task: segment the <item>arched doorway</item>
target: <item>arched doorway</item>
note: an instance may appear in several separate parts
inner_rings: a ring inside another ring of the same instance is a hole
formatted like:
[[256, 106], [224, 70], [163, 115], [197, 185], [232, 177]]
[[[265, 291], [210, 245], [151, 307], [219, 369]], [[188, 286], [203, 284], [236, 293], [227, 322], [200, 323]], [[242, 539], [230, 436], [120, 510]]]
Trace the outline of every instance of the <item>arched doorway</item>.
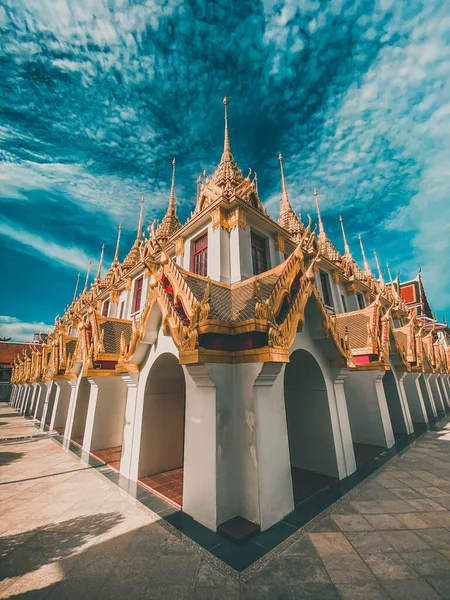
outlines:
[[72, 441], [82, 447], [84, 436], [89, 403], [90, 389], [90, 385], [87, 378], [83, 377], [80, 382], [77, 395], [74, 414], [71, 436]]
[[145, 387], [142, 422], [138, 474], [139, 480], [155, 492], [178, 506], [182, 505], [185, 418], [185, 400], [186, 394], [184, 373], [177, 357], [170, 353], [164, 353], [156, 359], [150, 370]]
[[296, 350], [291, 354], [290, 361], [286, 366], [284, 377], [284, 392], [292, 478], [295, 505], [299, 504], [307, 498], [328, 485], [338, 477], [338, 470], [326, 384], [321, 368], [313, 356], [305, 350]]
[[382, 381], [389, 413], [394, 436], [399, 437], [406, 435], [408, 433], [406, 425], [396, 380], [392, 370], [387, 370]]

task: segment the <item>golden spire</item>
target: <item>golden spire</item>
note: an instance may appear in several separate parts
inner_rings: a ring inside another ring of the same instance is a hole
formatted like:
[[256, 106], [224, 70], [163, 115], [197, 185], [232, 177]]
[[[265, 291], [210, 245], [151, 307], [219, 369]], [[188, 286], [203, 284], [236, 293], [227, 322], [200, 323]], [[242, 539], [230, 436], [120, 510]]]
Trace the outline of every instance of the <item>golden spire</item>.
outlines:
[[88, 266], [86, 276], [85, 284], [84, 286], [83, 293], [86, 292], [88, 285], [92, 261], [90, 260], [89, 259]]
[[393, 284], [393, 281], [390, 269], [390, 267], [389, 263], [386, 263], [386, 267], [388, 272], [390, 283], [391, 284]]
[[176, 211], [175, 194], [175, 177], [176, 159], [174, 158], [172, 162], [172, 178], [170, 195], [168, 208], [161, 222], [156, 231], [156, 238], [161, 239], [167, 239], [180, 228], [180, 226]]
[[360, 244], [361, 251], [363, 259], [363, 263], [366, 276], [372, 276], [371, 272], [365, 253], [362, 240], [362, 236], [358, 233], [358, 237]]
[[101, 253], [99, 263], [97, 274], [94, 281], [94, 284], [98, 284], [99, 283], [101, 279], [102, 267], [104, 252], [105, 245], [103, 244], [101, 249]]
[[120, 241], [122, 228], [122, 224], [119, 224], [118, 227], [118, 235], [117, 240], [115, 253], [113, 263], [117, 263], [118, 261], [119, 253]]
[[255, 172], [253, 181], [255, 188], [257, 195], [258, 193], [258, 177], [257, 172]]
[[382, 271], [380, 265], [378, 257], [378, 254], [376, 250], [374, 250], [374, 255], [376, 263], [379, 279], [380, 282], [384, 283], [384, 280]]
[[138, 227], [137, 236], [136, 241], [140, 241], [142, 237], [143, 217], [144, 207], [145, 200], [143, 195], [140, 200], [141, 205], [140, 209], [140, 213]]
[[280, 165], [282, 195], [280, 199], [280, 215], [278, 220], [278, 224], [289, 231], [294, 237], [302, 231], [303, 227], [301, 220], [294, 212], [289, 201], [283, 166], [283, 158], [281, 152], [278, 157]]
[[231, 151], [228, 127], [228, 119], [227, 110], [228, 100], [225, 96], [223, 102], [224, 106], [224, 150], [220, 162], [212, 178], [212, 182], [219, 187], [226, 188], [229, 192], [230, 186], [235, 187], [244, 180], [241, 171], [237, 166]]
[[80, 274], [79, 272], [77, 276], [77, 280], [76, 284], [73, 298], [73, 302], [75, 302], [77, 298], [78, 289], [80, 278]]
[[228, 100], [226, 96], [223, 98], [224, 110], [224, 155], [226, 154], [230, 155], [231, 153], [230, 143], [229, 139], [228, 122], [227, 110]]
[[341, 226], [344, 243], [344, 248], [346, 256], [347, 255], [351, 255], [350, 249], [348, 243], [344, 227], [343, 219], [341, 215], [340, 214], [339, 218]]
[[286, 184], [283, 166], [283, 158], [281, 152], [278, 157], [280, 165], [281, 183], [282, 190], [281, 203], [281, 207], [280, 211], [281, 213], [288, 210], [290, 207], [289, 199]]
[[318, 237], [319, 241], [325, 241], [326, 237], [322, 220], [321, 215], [318, 197], [318, 193], [317, 189], [314, 189], [314, 192], [316, 207], [318, 217], [319, 229], [319, 235]]

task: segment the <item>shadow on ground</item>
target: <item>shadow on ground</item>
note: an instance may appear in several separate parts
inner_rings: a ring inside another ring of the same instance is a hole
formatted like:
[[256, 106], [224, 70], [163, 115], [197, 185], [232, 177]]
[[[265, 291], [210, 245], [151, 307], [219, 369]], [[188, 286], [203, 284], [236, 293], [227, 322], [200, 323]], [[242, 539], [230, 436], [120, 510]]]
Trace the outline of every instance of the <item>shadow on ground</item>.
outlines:
[[21, 459], [24, 455], [24, 453], [20, 452], [0, 452], [0, 466], [5, 466], [10, 464]]

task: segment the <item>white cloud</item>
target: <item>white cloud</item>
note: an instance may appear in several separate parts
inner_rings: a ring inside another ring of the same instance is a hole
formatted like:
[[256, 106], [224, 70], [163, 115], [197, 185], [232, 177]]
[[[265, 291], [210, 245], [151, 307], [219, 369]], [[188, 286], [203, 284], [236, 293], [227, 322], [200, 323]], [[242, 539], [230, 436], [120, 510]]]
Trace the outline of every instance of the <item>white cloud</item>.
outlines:
[[6, 223], [0, 223], [0, 235], [6, 236], [22, 244], [25, 251], [33, 253], [37, 253], [48, 260], [83, 271], [87, 268], [89, 259], [82, 249], [71, 246], [64, 247], [50, 240], [41, 237], [23, 229], [16, 225], [16, 226]]
[[46, 333], [54, 329], [54, 326], [41, 322], [21, 322], [18, 318], [10, 316], [4, 316], [0, 315], [0, 337], [12, 338], [11, 341], [20, 342], [27, 342], [31, 341], [34, 333]]

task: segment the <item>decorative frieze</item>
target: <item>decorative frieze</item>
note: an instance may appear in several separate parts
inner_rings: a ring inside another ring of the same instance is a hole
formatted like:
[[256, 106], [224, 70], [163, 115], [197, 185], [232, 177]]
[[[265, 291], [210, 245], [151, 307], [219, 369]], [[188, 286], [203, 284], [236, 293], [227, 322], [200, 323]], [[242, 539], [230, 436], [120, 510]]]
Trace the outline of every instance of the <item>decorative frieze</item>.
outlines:
[[180, 236], [180, 237], [176, 239], [175, 245], [175, 249], [176, 255], [181, 255], [184, 253], [185, 243], [185, 238], [184, 238]]
[[230, 210], [228, 217], [228, 231], [236, 227], [241, 227], [239, 228], [246, 229], [246, 212], [241, 207], [237, 206]]
[[285, 238], [281, 233], [277, 233], [275, 237], [275, 242], [276, 250], [281, 252], [284, 253], [285, 251]]

